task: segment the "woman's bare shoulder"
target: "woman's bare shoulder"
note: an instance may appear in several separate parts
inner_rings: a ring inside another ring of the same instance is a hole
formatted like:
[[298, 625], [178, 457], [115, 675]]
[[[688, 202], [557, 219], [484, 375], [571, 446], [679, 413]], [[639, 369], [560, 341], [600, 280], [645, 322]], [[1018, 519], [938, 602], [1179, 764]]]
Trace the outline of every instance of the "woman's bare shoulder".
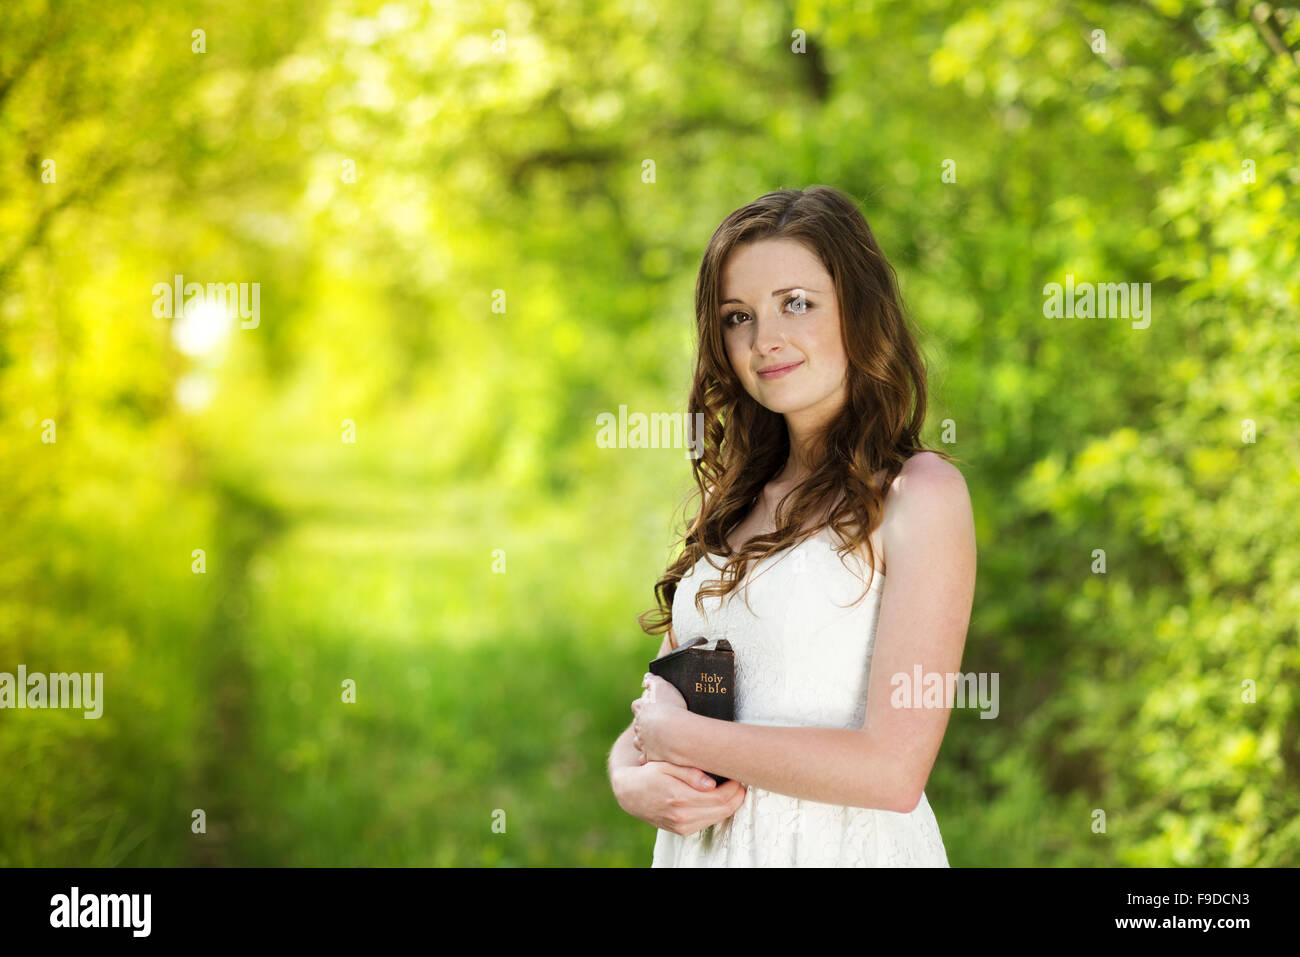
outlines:
[[969, 491], [962, 471], [941, 456], [931, 452], [922, 452], [910, 457], [892, 484], [886, 500], [885, 517], [880, 528], [885, 548], [928, 547], [938, 542], [963, 540], [973, 520]]
[[938, 454], [926, 451], [910, 457], [891, 484], [886, 500], [886, 516], [906, 515], [920, 509], [953, 504], [954, 499], [968, 499], [968, 491], [964, 476], [958, 468]]
[[961, 478], [962, 474], [958, 468], [938, 453], [931, 451], [922, 451], [910, 457], [904, 464], [895, 482], [908, 475], [920, 475], [953, 478]]
[[910, 457], [890, 483], [884, 502], [884, 507], [880, 523], [872, 535], [872, 543], [879, 557], [879, 566], [887, 575], [887, 556], [889, 543], [901, 534], [900, 526], [908, 523], [910, 514], [917, 508], [924, 509], [933, 505], [936, 496], [947, 498], [966, 495], [965, 479], [959, 469], [940, 455], [930, 451], [922, 451]]

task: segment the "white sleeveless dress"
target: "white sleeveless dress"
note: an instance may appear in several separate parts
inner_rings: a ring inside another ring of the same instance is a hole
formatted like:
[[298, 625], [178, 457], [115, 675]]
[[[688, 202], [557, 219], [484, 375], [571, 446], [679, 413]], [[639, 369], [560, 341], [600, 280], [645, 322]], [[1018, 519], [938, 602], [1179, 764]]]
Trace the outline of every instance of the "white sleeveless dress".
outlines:
[[[719, 638], [729, 640], [735, 654], [735, 720], [752, 724], [861, 728], [865, 715], [869, 676], [884, 576], [877, 572], [866, 596], [855, 607], [871, 569], [859, 555], [839, 556], [825, 530], [761, 562], [751, 562], [746, 580], [722, 602], [713, 596], [704, 598], [702, 617], [693, 604], [703, 579], [720, 579], [721, 556], [702, 559], [680, 580], [673, 602], [674, 632], [680, 642], [704, 634], [711, 649]], [[651, 866], [805, 867], [948, 867], [947, 857], [935, 817], [924, 794], [911, 813], [828, 804], [800, 799], [750, 786], [742, 804], [730, 818], [687, 837], [659, 828]], [[749, 609], [741, 593], [748, 587]]]

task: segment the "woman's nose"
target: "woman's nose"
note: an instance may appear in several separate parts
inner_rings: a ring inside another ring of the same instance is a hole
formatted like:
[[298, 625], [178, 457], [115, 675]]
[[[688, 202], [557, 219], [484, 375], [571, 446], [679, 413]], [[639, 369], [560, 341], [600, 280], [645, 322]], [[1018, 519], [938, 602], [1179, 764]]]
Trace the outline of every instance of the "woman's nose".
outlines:
[[754, 319], [754, 347], [760, 351], [765, 351], [784, 343], [784, 337], [779, 317], [773, 312], [769, 313], [762, 311]]

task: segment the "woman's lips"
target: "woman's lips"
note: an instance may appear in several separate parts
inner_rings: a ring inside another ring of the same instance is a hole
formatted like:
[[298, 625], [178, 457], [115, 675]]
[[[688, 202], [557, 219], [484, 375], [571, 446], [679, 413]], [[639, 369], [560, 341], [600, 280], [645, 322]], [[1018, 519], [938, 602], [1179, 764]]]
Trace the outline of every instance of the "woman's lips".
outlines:
[[801, 361], [758, 372], [759, 376], [764, 379], [774, 379], [782, 377], [793, 371], [802, 364], [802, 359]]

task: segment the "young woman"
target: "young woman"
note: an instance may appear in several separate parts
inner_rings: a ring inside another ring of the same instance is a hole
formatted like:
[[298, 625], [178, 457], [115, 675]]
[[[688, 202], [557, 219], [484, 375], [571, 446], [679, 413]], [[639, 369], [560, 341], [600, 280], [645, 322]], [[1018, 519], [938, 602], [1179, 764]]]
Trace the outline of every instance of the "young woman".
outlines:
[[[693, 465], [700, 505], [679, 555], [656, 586], [659, 619], [640, 618], [648, 634], [667, 632], [660, 655], [677, 646], [678, 637], [727, 638], [735, 652], [735, 722], [693, 715], [672, 685], [647, 673], [630, 725], [610, 752], [610, 781], [622, 808], [659, 828], [652, 866], [948, 866], [945, 849], [924, 789], [948, 722], [950, 701], [907, 702], [892, 690], [906, 681], [958, 673], [973, 597], [976, 566], [973, 516], [965, 481], [946, 453], [924, 450], [918, 437], [927, 411], [924, 371], [890, 267], [854, 201], [836, 189], [820, 186], [768, 193], [726, 217], [709, 242], [696, 285], [698, 359], [688, 409], [706, 422], [704, 453]], [[717, 787], [705, 770], [731, 779]]]

